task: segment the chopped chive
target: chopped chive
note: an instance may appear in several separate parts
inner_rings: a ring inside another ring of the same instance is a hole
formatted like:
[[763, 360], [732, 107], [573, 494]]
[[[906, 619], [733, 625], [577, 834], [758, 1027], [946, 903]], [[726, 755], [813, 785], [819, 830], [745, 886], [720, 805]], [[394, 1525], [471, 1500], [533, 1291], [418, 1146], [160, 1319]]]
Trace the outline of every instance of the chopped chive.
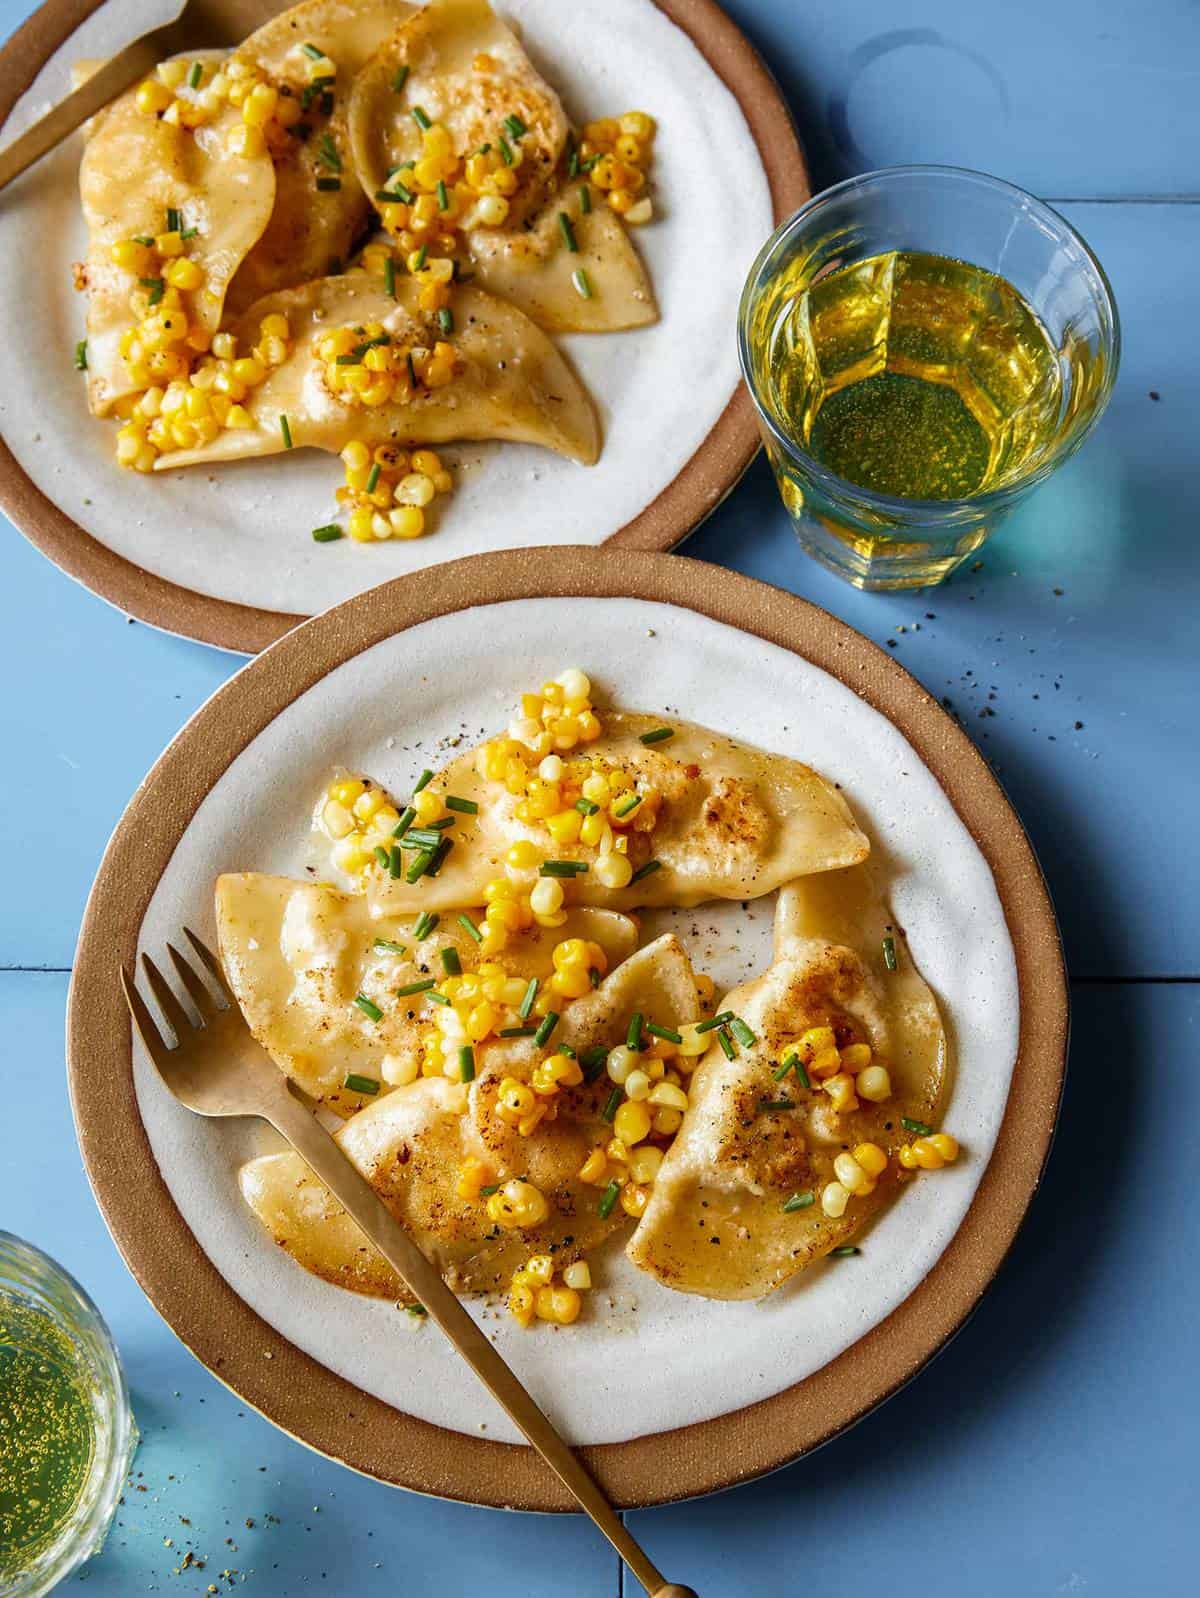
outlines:
[[389, 296], [395, 298], [396, 294], [395, 263], [394, 258], [389, 256], [385, 263], [385, 272], [384, 276], [385, 290]]
[[439, 180], [436, 186], [436, 192], [438, 208], [439, 212], [446, 212], [449, 208], [449, 199], [448, 192], [444, 180]]
[[558, 216], [559, 227], [568, 253], [578, 253], [578, 245], [570, 218], [565, 211], [559, 211]]
[[395, 990], [396, 997], [410, 997], [431, 991], [436, 986], [435, 979], [429, 978], [406, 985]]
[[431, 849], [426, 849], [419, 853], [405, 874], [405, 881], [410, 885], [414, 884], [424, 875], [428, 872], [433, 863], [435, 851]]
[[639, 866], [629, 880], [631, 886], [636, 882], [640, 882], [643, 877], [653, 876], [655, 872], [662, 870], [662, 860], [647, 860], [645, 866]]
[[639, 741], [644, 745], [651, 745], [666, 741], [675, 735], [675, 728], [662, 726], [639, 736]]
[[601, 1074], [606, 1065], [608, 1050], [604, 1045], [594, 1045], [585, 1051], [580, 1058], [580, 1063], [584, 1073], [586, 1081], [592, 1082]]
[[810, 1090], [812, 1085], [804, 1063], [797, 1052], [793, 1052], [785, 1057], [784, 1067], [793, 1069], [798, 1080], [803, 1087]]
[[643, 796], [638, 793], [634, 793], [620, 803], [616, 808], [614, 813], [619, 818], [623, 818], [631, 813], [643, 803]]
[[412, 931], [415, 941], [421, 942], [433, 931], [440, 921], [440, 917], [436, 912], [422, 911], [415, 922]]
[[626, 1037], [626, 1046], [633, 1050], [641, 1049], [642, 1037], [643, 1015], [639, 1012], [634, 1012], [629, 1022]]
[[519, 1016], [524, 1020], [530, 1015], [539, 985], [538, 978], [530, 978], [524, 995], [518, 1010]]
[[683, 1042], [682, 1034], [671, 1029], [663, 1027], [653, 1022], [647, 1022], [645, 1028], [647, 1032], [656, 1037], [679, 1046]]
[[890, 971], [897, 971], [898, 963], [893, 936], [885, 936], [882, 942], [883, 957], [886, 969]]
[[729, 1028], [735, 1040], [744, 1047], [750, 1047], [758, 1041], [756, 1035], [743, 1019], [734, 1015], [729, 1024]]
[[410, 827], [401, 841], [406, 850], [415, 850], [434, 849], [442, 842], [442, 836], [440, 832], [431, 828]]
[[422, 107], [418, 105], [413, 107], [411, 113], [413, 119], [422, 131], [428, 130], [431, 126], [431, 122]]
[[413, 192], [401, 184], [396, 183], [392, 189], [386, 188], [375, 191], [374, 198], [378, 204], [391, 204], [398, 203], [411, 204], [414, 198]]
[[547, 1043], [559, 1021], [559, 1014], [551, 1010], [547, 1012], [537, 1029], [534, 1036], [535, 1043], [540, 1047]]
[[563, 860], [546, 860], [539, 866], [539, 876], [547, 877], [570, 878], [587, 872], [589, 869], [588, 862]]
[[419, 1303], [414, 1303], [413, 1305], [405, 1306], [405, 1313], [409, 1316], [415, 1319], [420, 1319], [427, 1316], [428, 1312], [425, 1306]]
[[383, 1011], [370, 998], [360, 993], [355, 998], [353, 1002], [369, 1019], [377, 1022], [382, 1019]]
[[602, 1111], [602, 1119], [611, 1124], [614, 1118], [622, 1097], [622, 1090], [619, 1086], [612, 1089]]
[[908, 1117], [901, 1117], [901, 1125], [905, 1130], [921, 1136], [931, 1135], [933, 1130], [931, 1126], [919, 1120]]
[[723, 1026], [717, 1030], [717, 1037], [723, 1051], [727, 1058], [731, 1060], [735, 1058], [735, 1050]]
[[856, 1256], [860, 1254], [861, 1250], [858, 1246], [852, 1245], [844, 1245], [830, 1251], [830, 1257], [837, 1258]]
[[448, 975], [460, 975], [462, 971], [461, 960], [457, 950], [451, 946], [446, 946], [439, 952], [444, 972]]
[[86, 371], [88, 367], [88, 352], [87, 339], [77, 341], [75, 346], [74, 359], [74, 368], [79, 371]]
[[478, 944], [482, 942], [483, 934], [466, 913], [459, 913], [457, 918], [458, 922]]
[[574, 808], [584, 816], [588, 816], [596, 814], [599, 810], [599, 806], [586, 798], [582, 797], [575, 802]]
[[391, 856], [389, 850], [381, 846], [376, 846], [373, 851], [375, 857], [379, 864], [386, 869], [389, 865]]
[[449, 997], [434, 988], [429, 991], [426, 996], [431, 1001], [442, 1006], [448, 1006], [452, 1003]]
[[418, 379], [415, 367], [413, 356], [410, 350], [406, 357], [410, 386], [415, 390], [418, 384]]
[[433, 772], [430, 768], [426, 768], [421, 773], [412, 791], [414, 795], [421, 792], [428, 784], [432, 780]]
[[370, 494], [374, 492], [377, 486], [381, 472], [381, 465], [377, 462], [372, 465], [367, 479], [365, 487], [366, 494]]
[[324, 58], [324, 52], [320, 49], [311, 43], [304, 43], [301, 47], [304, 53], [312, 60], [320, 60]]
[[600, 161], [601, 155], [597, 153], [579, 162], [579, 170], [584, 173], [590, 173]]
[[497, 1035], [504, 1038], [523, 1037], [531, 1037], [536, 1034], [537, 1028], [533, 1026], [501, 1028]]
[[389, 854], [388, 865], [389, 876], [394, 879], [398, 879], [402, 875], [403, 867], [403, 859], [401, 845], [397, 843], [392, 846]]
[[437, 311], [437, 321], [442, 332], [448, 335], [453, 333], [455, 324], [452, 310], [448, 307], [443, 307]]
[[428, 252], [428, 248], [427, 244], [423, 243], [417, 252], [415, 266], [413, 270], [418, 272], [423, 270], [427, 260]]
[[562, 1054], [568, 1058], [574, 1060], [578, 1058], [575, 1050], [571, 1046], [561, 1042], [556, 1046], [557, 1052]]
[[619, 1193], [619, 1183], [614, 1180], [609, 1182], [599, 1202], [598, 1213], [601, 1219], [606, 1219], [611, 1213], [616, 1203]]
[[373, 949], [402, 956], [406, 952], [406, 946], [394, 941], [381, 938], [376, 938], [373, 943]]
[[579, 189], [580, 207], [582, 214], [589, 214], [592, 210], [592, 201], [590, 187], [585, 184]]
[[393, 830], [392, 836], [397, 839], [403, 838], [415, 819], [415, 810], [411, 807], [406, 807], [402, 813], [396, 826]]
[[398, 68], [392, 80], [392, 88], [393, 92], [398, 93], [402, 92], [404, 88], [410, 72], [410, 66], [406, 64]]
[[344, 535], [343, 529], [335, 522], [313, 529], [311, 535], [314, 541], [321, 543], [335, 541], [341, 539]]
[[187, 241], [199, 235], [200, 229], [195, 226], [182, 229], [181, 234], [181, 240]]
[[133, 242], [140, 244], [146, 247], [152, 247], [155, 242], [153, 236], [137, 235], [133, 235]]
[[528, 127], [520, 117], [514, 113], [504, 118], [503, 124], [506, 130], [514, 141], [519, 141], [524, 134], [528, 132]]
[[589, 980], [593, 989], [598, 988], [602, 980], [602, 975], [598, 968], [591, 965], [588, 969]]
[[451, 827], [455, 825], [456, 818], [452, 816], [439, 819], [428, 824], [428, 830], [438, 832]]
[[475, 1075], [475, 1060], [474, 1051], [471, 1046], [467, 1045], [459, 1048], [459, 1063], [460, 1081], [465, 1082], [473, 1081]]
[[290, 451], [293, 447], [293, 440], [291, 432], [289, 420], [286, 414], [281, 413], [279, 419], [281, 433], [285, 449]]
[[815, 1196], [811, 1189], [791, 1195], [782, 1206], [783, 1213], [793, 1213], [811, 1206], [815, 1201]]
[[350, 1073], [344, 1078], [343, 1087], [350, 1091], [370, 1095], [375, 1095], [379, 1092], [380, 1084], [379, 1080], [355, 1073]]
[[315, 82], [311, 82], [303, 88], [300, 98], [301, 109], [304, 113], [309, 110], [313, 100], [319, 92], [319, 87]]
[[432, 877], [436, 877], [440, 871], [448, 855], [454, 847], [454, 840], [447, 836], [443, 836], [439, 847], [435, 850], [433, 858], [426, 872]]
[[723, 1026], [731, 1017], [728, 1012], [724, 1012], [696, 1025], [695, 1030], [698, 1035], [703, 1034]]
[[155, 278], [143, 278], [139, 279], [140, 284], [149, 290], [148, 305], [154, 307], [160, 303], [165, 293], [165, 280], [161, 277]]
[[175, 207], [166, 207], [166, 232], [179, 232], [182, 228], [182, 220], [180, 211]]
[[479, 1193], [481, 1197], [489, 1197], [499, 1192], [502, 1184], [491, 1184], [480, 1187]]
[[498, 146], [501, 157], [505, 165], [511, 167], [514, 163], [514, 156], [511, 147], [505, 138], [502, 135], [498, 137]]
[[778, 1099], [770, 1099], [764, 1098], [759, 1101], [758, 1107], [760, 1112], [795, 1109], [796, 1105], [792, 1100], [784, 1098]]
[[328, 115], [332, 113], [334, 106], [334, 98], [332, 92], [324, 92], [321, 96], [319, 105], [319, 109], [323, 114]]
[[188, 77], [188, 86], [193, 90], [199, 87], [201, 83], [203, 74], [203, 68], [201, 63], [195, 62], [191, 68]]
[[593, 298], [593, 291], [589, 276], [585, 269], [581, 267], [572, 272], [572, 283], [579, 295], [586, 300]]
[[486, 142], [482, 145], [481, 145], [476, 153], [480, 155], [485, 155], [489, 153], [492, 147], [491, 142]]
[[462, 814], [474, 815], [478, 813], [479, 807], [477, 802], [456, 796], [446, 796], [445, 802], [447, 808]]
[[336, 173], [342, 173], [342, 161], [336, 145], [330, 133], [326, 130], [321, 135], [317, 144], [317, 158], [321, 164]]
[[341, 182], [340, 178], [334, 177], [319, 177], [316, 181], [316, 187], [318, 191], [325, 192], [331, 192], [340, 191], [341, 187]]

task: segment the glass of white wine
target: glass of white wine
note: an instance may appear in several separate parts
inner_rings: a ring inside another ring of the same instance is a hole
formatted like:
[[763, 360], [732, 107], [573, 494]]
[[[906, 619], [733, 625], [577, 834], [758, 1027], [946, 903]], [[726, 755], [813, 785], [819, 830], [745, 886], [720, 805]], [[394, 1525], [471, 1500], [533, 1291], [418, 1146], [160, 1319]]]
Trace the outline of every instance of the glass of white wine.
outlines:
[[847, 181], [814, 198], [771, 235], [750, 272], [739, 311], [739, 354], [777, 482], [801, 543], [811, 555], [860, 588], [916, 587], [936, 583], [977, 550], [1015, 504], [1079, 448], [1107, 405], [1119, 363], [1119, 322], [1111, 287], [1091, 250], [1064, 218], [1031, 195], [992, 177], [960, 169], [924, 166], [890, 168]]

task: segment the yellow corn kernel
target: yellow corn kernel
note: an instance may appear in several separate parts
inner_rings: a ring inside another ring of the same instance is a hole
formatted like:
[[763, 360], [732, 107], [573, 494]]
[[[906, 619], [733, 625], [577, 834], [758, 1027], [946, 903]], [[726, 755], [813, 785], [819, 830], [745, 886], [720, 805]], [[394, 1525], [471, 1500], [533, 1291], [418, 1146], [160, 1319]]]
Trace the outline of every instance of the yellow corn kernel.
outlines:
[[159, 64], [156, 70], [158, 81], [173, 90], [185, 81], [191, 65], [185, 60], [170, 60]]
[[164, 270], [164, 277], [167, 283], [182, 291], [191, 291], [200, 287], [204, 280], [203, 271], [195, 262], [185, 257], [179, 257], [168, 264]]
[[149, 275], [153, 264], [153, 255], [149, 247], [130, 239], [116, 242], [110, 248], [110, 257], [115, 265], [140, 277]]
[[624, 212], [625, 220], [634, 225], [641, 225], [653, 220], [653, 205], [649, 196], [644, 196]]
[[631, 1180], [642, 1186], [653, 1184], [663, 1160], [663, 1151], [655, 1146], [647, 1144], [632, 1150], [629, 1167]]
[[510, 1289], [507, 1305], [510, 1315], [524, 1328], [531, 1326], [535, 1313], [535, 1290], [528, 1284], [514, 1282]]
[[632, 111], [624, 114], [617, 120], [621, 133], [629, 135], [644, 143], [652, 139], [656, 130], [656, 124], [653, 118], [644, 112]]
[[628, 1098], [633, 1101], [639, 1102], [648, 1098], [651, 1088], [652, 1079], [647, 1071], [639, 1066], [630, 1070], [625, 1080], [625, 1091]]
[[608, 1161], [602, 1148], [594, 1148], [585, 1161], [578, 1172], [578, 1179], [582, 1182], [594, 1185], [604, 1185], [607, 1181]]
[[249, 429], [255, 427], [255, 422], [249, 411], [239, 404], [232, 404], [226, 414], [224, 422], [224, 426], [230, 429]]
[[840, 1181], [832, 1181], [824, 1187], [821, 1196], [822, 1210], [827, 1217], [837, 1219], [844, 1215], [851, 1193]]
[[847, 1074], [839, 1073], [826, 1079], [822, 1084], [823, 1089], [830, 1095], [834, 1109], [841, 1113], [858, 1109], [859, 1103], [855, 1091], [855, 1079]]
[[871, 1065], [859, 1072], [856, 1078], [856, 1091], [860, 1097], [870, 1102], [879, 1103], [885, 1102], [892, 1094], [890, 1075], [887, 1069], [878, 1065]]
[[940, 1169], [945, 1163], [940, 1151], [929, 1137], [922, 1137], [915, 1140], [911, 1146], [912, 1153], [916, 1166], [924, 1170], [933, 1170]]
[[549, 1206], [542, 1192], [532, 1184], [515, 1178], [505, 1183], [501, 1190], [487, 1199], [487, 1214], [493, 1222], [505, 1229], [532, 1228], [544, 1222], [549, 1213]]
[[645, 1212], [649, 1201], [650, 1195], [647, 1188], [635, 1183], [628, 1183], [620, 1190], [620, 1204], [627, 1214], [636, 1219], [640, 1219]]
[[620, 889], [628, 886], [633, 874], [633, 866], [625, 855], [614, 850], [599, 855], [593, 868], [595, 879], [603, 886], [610, 889]]
[[553, 878], [539, 878], [530, 895], [530, 904], [535, 916], [550, 917], [560, 912], [564, 901], [564, 889], [560, 880]]
[[590, 1268], [586, 1262], [581, 1260], [574, 1263], [566, 1268], [561, 1275], [565, 1286], [578, 1292], [589, 1290], [592, 1286], [592, 1280]]
[[371, 464], [371, 453], [367, 445], [361, 441], [355, 440], [345, 445], [340, 454], [340, 458], [347, 469], [354, 471], [367, 471]]
[[412, 539], [422, 536], [426, 529], [425, 517], [420, 507], [413, 505], [396, 506], [388, 512], [388, 519], [395, 535], [403, 539]]
[[654, 1110], [653, 1121], [653, 1130], [657, 1135], [673, 1136], [678, 1130], [682, 1122], [682, 1114], [677, 1110], [669, 1108], [658, 1108]]
[[876, 1179], [887, 1167], [887, 1155], [877, 1144], [865, 1142], [856, 1146], [853, 1151], [853, 1157], [871, 1179]]
[[269, 84], [261, 83], [255, 86], [246, 97], [242, 105], [242, 118], [245, 123], [258, 129], [264, 128], [274, 115], [279, 99], [278, 92]]
[[917, 1169], [917, 1160], [911, 1145], [903, 1145], [898, 1152], [898, 1159], [901, 1166], [907, 1170]]
[[536, 1107], [536, 1096], [529, 1086], [512, 1077], [507, 1077], [502, 1080], [498, 1093], [496, 1104], [496, 1113], [500, 1119], [510, 1125], [516, 1125]]
[[637, 1067], [639, 1060], [638, 1052], [623, 1044], [612, 1048], [607, 1057], [606, 1068], [609, 1078], [618, 1085], [624, 1085], [631, 1072]]
[[334, 783], [329, 790], [329, 797], [346, 806], [352, 806], [357, 799], [366, 791], [366, 785], [362, 780], [351, 778], [343, 778]]
[[267, 155], [266, 140], [260, 128], [244, 123], [232, 131], [229, 137], [228, 145], [231, 153], [246, 159], [255, 159]]
[[713, 1040], [710, 1032], [698, 1032], [697, 1027], [702, 1023], [695, 1022], [682, 1025], [679, 1029], [682, 1040], [677, 1052], [686, 1059], [695, 1059], [705, 1053]]
[[412, 797], [411, 803], [416, 815], [417, 822], [422, 825], [426, 825], [435, 820], [441, 819], [446, 812], [440, 796], [427, 787]]
[[650, 1135], [652, 1116], [645, 1103], [626, 1100], [619, 1106], [614, 1117], [613, 1126], [616, 1136], [630, 1148], [643, 1141]]
[[456, 1193], [459, 1198], [470, 1201], [477, 1200], [480, 1196], [481, 1187], [492, 1184], [493, 1173], [484, 1162], [473, 1156], [468, 1156], [460, 1169], [456, 1185]]
[[831, 1026], [813, 1026], [801, 1033], [795, 1045], [803, 1062], [808, 1066], [821, 1055], [830, 1050], [836, 1050], [836, 1036]]
[[373, 541], [373, 512], [368, 508], [357, 508], [351, 512], [348, 521], [348, 530], [351, 538], [360, 541]]
[[842, 1151], [834, 1159], [834, 1170], [838, 1181], [853, 1195], [863, 1196], [873, 1189], [874, 1185], [869, 1175], [852, 1154]]
[[677, 1110], [683, 1112], [689, 1108], [689, 1099], [683, 1089], [675, 1084], [664, 1081], [655, 1084], [648, 1096], [648, 1102], [655, 1106]]
[[563, 1326], [573, 1324], [580, 1314], [582, 1303], [579, 1293], [570, 1287], [542, 1287], [536, 1292], [535, 1311], [539, 1319]]
[[945, 1163], [953, 1163], [957, 1158], [960, 1151], [958, 1142], [954, 1137], [943, 1132], [931, 1134], [928, 1141], [942, 1158]]
[[534, 1287], [548, 1286], [552, 1281], [554, 1273], [554, 1262], [550, 1255], [541, 1254], [531, 1256], [524, 1266], [514, 1275], [514, 1281], [522, 1281]]
[[856, 1043], [845, 1046], [840, 1052], [840, 1060], [843, 1068], [853, 1074], [857, 1074], [870, 1065], [872, 1058], [872, 1051], [870, 1046], [864, 1043]]
[[173, 96], [170, 90], [165, 84], [154, 79], [146, 79], [139, 86], [136, 96], [136, 104], [138, 111], [147, 116], [157, 115], [165, 110], [172, 104]]

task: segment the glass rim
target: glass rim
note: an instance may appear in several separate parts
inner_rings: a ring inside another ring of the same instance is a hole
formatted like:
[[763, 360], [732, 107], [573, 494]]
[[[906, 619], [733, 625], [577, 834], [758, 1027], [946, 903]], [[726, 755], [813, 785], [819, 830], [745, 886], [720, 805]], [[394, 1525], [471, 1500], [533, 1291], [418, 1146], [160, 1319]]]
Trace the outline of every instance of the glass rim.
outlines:
[[[819, 485], [836, 498], [852, 501], [868, 512], [890, 520], [911, 520], [915, 511], [924, 522], [948, 521], [1003, 505], [1041, 483], [1079, 449], [1103, 415], [1119, 369], [1122, 347], [1120, 316], [1112, 286], [1096, 254], [1078, 230], [1057, 209], [1014, 183], [971, 168], [940, 164], [920, 163], [882, 167], [847, 178], [814, 195], [772, 231], [748, 270], [738, 308], [737, 345], [741, 374], [759, 417], [781, 450], [799, 461]], [[910, 177], [961, 180], [1005, 194], [1016, 203], [1051, 221], [1056, 231], [1066, 235], [1080, 251], [1094, 279], [1094, 292], [1111, 351], [1100, 399], [1090, 415], [1064, 430], [1054, 448], [1027, 473], [1002, 486], [959, 499], [933, 500], [883, 494], [854, 483], [832, 471], [783, 430], [759, 392], [750, 361], [747, 337], [750, 310], [768, 260], [793, 232], [832, 201], [856, 190]]]
[[26, 1294], [61, 1319], [73, 1322], [88, 1338], [81, 1355], [92, 1368], [96, 1381], [107, 1389], [112, 1408], [110, 1437], [104, 1454], [98, 1452], [77, 1503], [56, 1537], [39, 1551], [18, 1579], [14, 1598], [40, 1598], [83, 1565], [100, 1548], [118, 1506], [137, 1441], [127, 1382], [113, 1336], [92, 1298], [71, 1273], [42, 1249], [13, 1233], [0, 1228], [0, 1283]]

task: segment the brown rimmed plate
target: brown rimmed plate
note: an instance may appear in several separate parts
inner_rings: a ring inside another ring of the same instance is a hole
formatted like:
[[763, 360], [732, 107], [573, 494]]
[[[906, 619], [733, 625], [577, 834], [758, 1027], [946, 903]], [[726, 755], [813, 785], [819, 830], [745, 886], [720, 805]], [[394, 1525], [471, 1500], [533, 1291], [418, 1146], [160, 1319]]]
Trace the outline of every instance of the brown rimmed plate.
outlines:
[[[143, 783], [114, 835], [85, 913], [69, 1003], [68, 1048], [72, 1097], [85, 1163], [109, 1227], [138, 1281], [174, 1330], [218, 1377], [275, 1423], [319, 1451], [392, 1484], [483, 1504], [553, 1511], [571, 1506], [532, 1453], [413, 1416], [365, 1391], [281, 1333], [277, 1294], [252, 1309], [263, 1258], [236, 1289], [237, 1261], [217, 1263], [228, 1216], [208, 1235], [207, 1195], [198, 1210], [192, 1173], [161, 1165], [163, 1106], [137, 1077], [116, 969], [183, 916], [205, 916], [215, 838], [224, 838], [218, 867], [271, 865], [245, 837], [248, 794], [257, 792], [272, 830], [306, 816], [312, 791], [290, 796], [295, 761], [326, 756], [301, 750], [320, 730], [297, 719], [310, 701], [342, 718], [329, 736], [354, 746], [356, 705], [369, 728], [379, 719], [378, 703], [395, 704], [395, 726], [377, 728], [379, 761], [405, 736], [405, 709], [438, 692], [440, 671], [458, 669], [441, 650], [460, 641], [467, 674], [492, 661], [493, 726], [520, 687], [544, 674], [546, 649], [563, 665], [563, 639], [580, 640], [572, 663], [634, 674], [643, 686], [636, 703], [679, 707], [698, 672], [714, 702], [712, 723], [791, 753], [805, 753], [844, 784], [866, 826], [921, 879], [932, 853], [979, 865], [968, 891], [970, 917], [979, 922], [993, 883], [997, 910], [985, 942], [1004, 946], [981, 991], [995, 989], [1011, 965], [1015, 1060], [999, 1051], [968, 1064], [973, 1022], [953, 988], [955, 966], [984, 968], [966, 920], [948, 937], [915, 899], [904, 918], [913, 951], [946, 1005], [960, 1060], [947, 1125], [961, 1131], [979, 1087], [996, 1104], [990, 1159], [980, 1130], [961, 1173], [972, 1185], [952, 1224], [887, 1314], [798, 1383], [750, 1400], [735, 1382], [701, 1420], [583, 1449], [615, 1503], [639, 1507], [719, 1489], [777, 1467], [832, 1438], [908, 1381], [966, 1320], [1003, 1261], [1038, 1183], [1053, 1132], [1063, 1077], [1069, 1011], [1056, 922], [1033, 851], [1002, 791], [971, 742], [898, 663], [833, 617], [790, 595], [699, 562], [643, 551], [538, 550], [504, 552], [440, 566], [356, 598], [289, 635], [220, 690], [181, 732]], [[566, 1335], [537, 1344], [535, 1377], [562, 1420], [573, 1426], [569, 1380], [555, 1400], [552, 1365], [573, 1358]], [[735, 724], [716, 701], [723, 691], [746, 698], [735, 667], [740, 660], [764, 686], [748, 724]], [[805, 1302], [774, 1297], [760, 1313], [773, 1313], [772, 1347]], [[740, 1310], [658, 1291], [688, 1317]], [[849, 1294], [868, 1292], [871, 1278], [840, 1273]], [[940, 819], [927, 837], [915, 817], [940, 805]], [[617, 1392], [629, 1393], [629, 1361], [617, 1361]], [[393, 758], [419, 767], [426, 755], [407, 746]], [[607, 647], [594, 645], [598, 616], [610, 630]], [[232, 1165], [212, 1179], [230, 1186]]]
[[[740, 31], [712, 0], [579, 0], [569, 30], [558, 28], [550, 0], [522, 10], [532, 50], [546, 54], [545, 69], [593, 115], [611, 107], [594, 105], [584, 67], [598, 35], [610, 39], [611, 75], [662, 120], [663, 216], [636, 239], [648, 262], [664, 318], [656, 329], [563, 343], [600, 404], [607, 443], [599, 465], [587, 470], [533, 448], [489, 445], [451, 449], [459, 487], [436, 532], [414, 544], [312, 544], [309, 531], [332, 516], [338, 464], [317, 454], [181, 472], [145, 481], [113, 462], [113, 426], [90, 418], [69, 354], [83, 332], [83, 304], [70, 288], [71, 259], [83, 252], [77, 192], [78, 139], [71, 140], [12, 187], [0, 208], [0, 263], [24, 283], [20, 304], [1, 314], [0, 504], [24, 534], [67, 573], [127, 613], [162, 629], [233, 651], [256, 653], [308, 615], [407, 570], [504, 545], [558, 542], [666, 550], [688, 535], [737, 483], [759, 445], [751, 403], [737, 376], [733, 325], [741, 279], [760, 240], [810, 195], [805, 163], [787, 107], [767, 69]], [[72, 58], [109, 52], [152, 21], [137, 0], [48, 0], [0, 51], [0, 122], [34, 85], [20, 116], [64, 91]], [[588, 6], [607, 7], [601, 22], [587, 17]], [[723, 200], [710, 204], [715, 174]]]

